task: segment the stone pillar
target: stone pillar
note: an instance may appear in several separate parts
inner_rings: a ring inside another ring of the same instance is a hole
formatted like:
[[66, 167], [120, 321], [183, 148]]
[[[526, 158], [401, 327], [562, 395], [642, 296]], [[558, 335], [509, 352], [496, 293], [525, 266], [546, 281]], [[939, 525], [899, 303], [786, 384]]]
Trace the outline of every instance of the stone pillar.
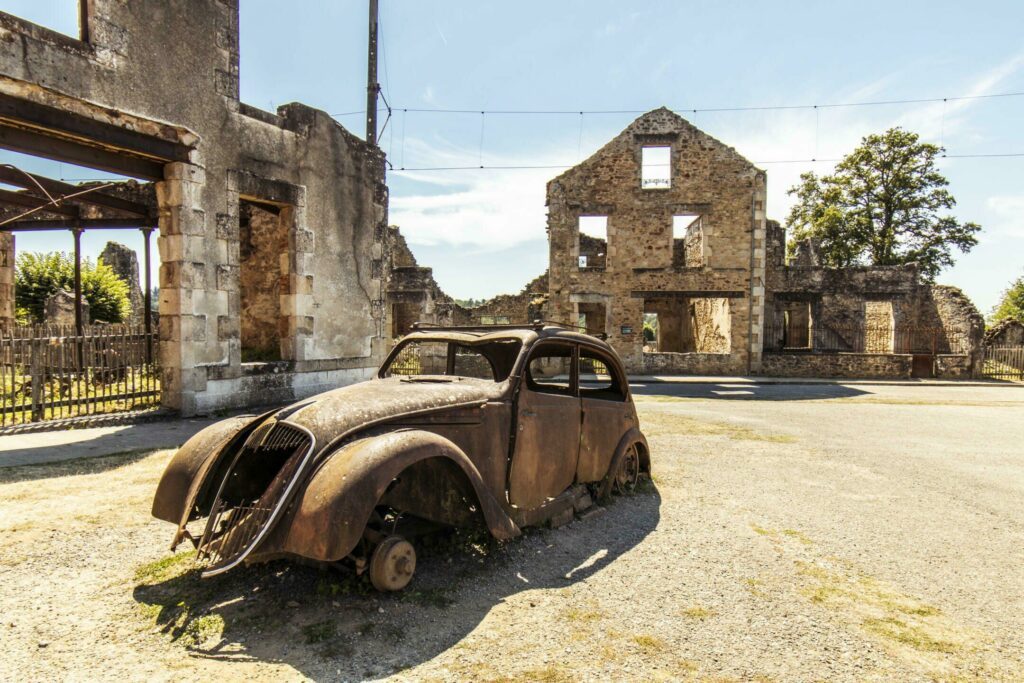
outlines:
[[4, 329], [14, 325], [15, 319], [14, 267], [15, 263], [15, 238], [12, 233], [0, 232], [0, 329]]
[[156, 184], [160, 233], [158, 247], [161, 258], [159, 304], [159, 356], [161, 369], [163, 405], [186, 415], [196, 414], [196, 396], [206, 390], [206, 367], [198, 364], [202, 359], [206, 338], [206, 315], [196, 309], [205, 302], [209, 274], [204, 241], [206, 233], [206, 215], [203, 209], [201, 196], [205, 183], [205, 172], [200, 166], [178, 162], [165, 165], [165, 180]]
[[117, 274], [129, 287], [129, 298], [131, 310], [130, 317], [126, 322], [137, 325], [142, 324], [144, 315], [144, 299], [139, 276], [139, 261], [136, 252], [125, 245], [115, 242], [107, 242], [99, 258]]
[[761, 371], [763, 344], [767, 247], [766, 202], [766, 174], [760, 171], [755, 174], [752, 200], [751, 249], [751, 265], [749, 299], [749, 322], [748, 372], [755, 375]]

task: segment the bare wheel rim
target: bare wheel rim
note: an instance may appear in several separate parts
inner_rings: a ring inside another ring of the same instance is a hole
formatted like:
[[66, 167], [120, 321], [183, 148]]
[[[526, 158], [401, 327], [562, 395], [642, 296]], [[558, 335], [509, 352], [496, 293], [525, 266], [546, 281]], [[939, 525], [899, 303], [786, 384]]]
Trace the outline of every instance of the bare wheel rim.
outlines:
[[624, 454], [615, 477], [614, 484], [614, 491], [621, 494], [632, 492], [636, 487], [639, 477], [639, 457], [637, 449], [635, 445], [631, 445]]
[[370, 563], [370, 576], [371, 582], [376, 589], [384, 592], [401, 590], [406, 587], [411, 580], [416, 568], [416, 555], [412, 544], [400, 536], [388, 536], [375, 549], [372, 555]]

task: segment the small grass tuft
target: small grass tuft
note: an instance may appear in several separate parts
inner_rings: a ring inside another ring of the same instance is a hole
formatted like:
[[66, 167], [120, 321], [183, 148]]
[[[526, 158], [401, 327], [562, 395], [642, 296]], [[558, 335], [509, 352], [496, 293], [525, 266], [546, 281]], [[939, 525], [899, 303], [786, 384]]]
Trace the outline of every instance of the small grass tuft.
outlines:
[[151, 584], [165, 581], [176, 578], [185, 574], [192, 569], [196, 554], [194, 550], [183, 553], [176, 553], [138, 567], [135, 573], [135, 581], [140, 584]]
[[646, 654], [654, 654], [666, 651], [668, 647], [667, 643], [658, 637], [647, 634], [641, 634], [632, 637], [632, 641], [636, 645]]
[[876, 635], [922, 651], [938, 652], [950, 654], [955, 652], [959, 649], [957, 644], [935, 638], [919, 626], [911, 625], [900, 619], [892, 617], [884, 617], [882, 618], [870, 618], [862, 621], [862, 626], [868, 631]]
[[716, 615], [714, 610], [699, 605], [695, 605], [681, 610], [682, 615], [691, 619], [700, 620], [704, 620]]
[[302, 632], [305, 638], [306, 644], [313, 644], [332, 639], [336, 633], [336, 623], [332, 620], [323, 621], [311, 624], [302, 627]]
[[214, 637], [218, 637], [224, 632], [225, 624], [223, 617], [218, 614], [208, 614], [189, 620], [185, 627], [181, 638], [187, 644], [198, 645]]

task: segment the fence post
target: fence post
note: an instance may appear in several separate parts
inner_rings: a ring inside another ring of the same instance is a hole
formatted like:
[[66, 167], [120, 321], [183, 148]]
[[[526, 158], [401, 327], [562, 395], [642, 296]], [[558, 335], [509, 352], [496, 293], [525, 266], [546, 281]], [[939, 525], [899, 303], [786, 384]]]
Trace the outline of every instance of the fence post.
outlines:
[[41, 363], [40, 363], [38, 343], [34, 340], [30, 340], [30, 372], [31, 394], [31, 416], [30, 421], [37, 422], [43, 420], [42, 401], [42, 388], [43, 380]]

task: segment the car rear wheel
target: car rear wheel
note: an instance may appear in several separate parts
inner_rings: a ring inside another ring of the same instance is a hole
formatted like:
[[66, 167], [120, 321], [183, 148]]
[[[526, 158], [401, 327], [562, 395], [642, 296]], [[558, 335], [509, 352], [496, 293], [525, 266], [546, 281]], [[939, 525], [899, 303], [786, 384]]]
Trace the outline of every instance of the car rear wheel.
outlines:
[[613, 481], [613, 492], [622, 495], [631, 493], [635, 491], [639, 479], [640, 471], [640, 462], [638, 449], [635, 444], [628, 448], [621, 459]]
[[412, 579], [416, 565], [416, 554], [412, 544], [400, 536], [392, 535], [383, 539], [374, 550], [371, 557], [369, 569], [371, 582], [376, 589], [383, 592], [399, 591], [406, 587]]

